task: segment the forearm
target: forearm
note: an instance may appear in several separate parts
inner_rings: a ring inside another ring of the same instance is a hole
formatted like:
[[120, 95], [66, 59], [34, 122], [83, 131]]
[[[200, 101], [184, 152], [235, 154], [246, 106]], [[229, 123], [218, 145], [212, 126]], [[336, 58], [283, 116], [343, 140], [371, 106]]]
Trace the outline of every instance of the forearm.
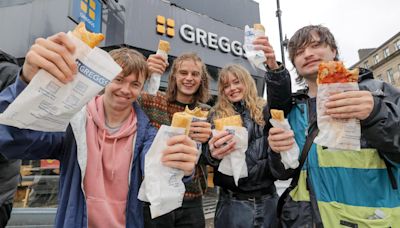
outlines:
[[377, 149], [388, 159], [393, 162], [400, 164], [400, 108], [399, 104], [395, 104], [384, 100], [380, 98], [374, 97], [374, 101], [375, 103], [373, 111], [369, 117], [365, 120], [361, 122], [362, 131], [363, 137], [367, 140], [368, 144]]
[[218, 167], [220, 160], [216, 159], [211, 156], [211, 152], [208, 143], [204, 143], [203, 145], [202, 143], [202, 152], [203, 162], [204, 162], [209, 165], [214, 167]]
[[[392, 162], [400, 166], [400, 92], [392, 86], [382, 83], [381, 91], [384, 93], [380, 94], [373, 93], [374, 99], [374, 106], [372, 111], [367, 119], [361, 121], [362, 133], [363, 136], [367, 141], [370, 146], [379, 150], [379, 152]], [[361, 85], [359, 89], [365, 89]], [[366, 88], [370, 90], [375, 88]]]
[[[53, 158], [57, 158], [57, 155], [61, 153], [61, 146], [64, 136], [63, 132], [54, 133], [42, 132], [24, 129], [20, 129], [5, 125], [0, 125], [0, 132], [2, 132], [0, 139], [0, 150], [3, 156], [9, 159], [30, 159]], [[4, 112], [4, 111], [26, 87], [26, 83], [19, 78], [17, 78], [16, 82], [4, 90], [0, 95], [0, 112]]]
[[282, 66], [276, 70], [267, 72], [265, 78], [267, 86], [267, 96], [268, 106], [267, 104], [268, 109], [276, 109], [283, 110], [285, 114], [289, 113], [292, 104], [291, 95], [291, 82], [290, 75], [287, 69]]
[[279, 153], [273, 152], [271, 148], [268, 148], [269, 158], [268, 162], [268, 166], [269, 170], [273, 176], [277, 179], [282, 180], [286, 180], [290, 178], [291, 178], [294, 173], [295, 170], [293, 169], [286, 169], [281, 161], [281, 157]]

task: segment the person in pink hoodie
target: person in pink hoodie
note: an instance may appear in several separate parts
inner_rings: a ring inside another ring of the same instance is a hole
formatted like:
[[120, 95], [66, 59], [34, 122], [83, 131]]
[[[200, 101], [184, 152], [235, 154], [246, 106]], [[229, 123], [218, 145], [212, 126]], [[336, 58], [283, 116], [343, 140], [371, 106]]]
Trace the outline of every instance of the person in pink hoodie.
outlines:
[[[138, 190], [143, 177], [144, 157], [155, 137], [156, 131], [150, 124], [149, 120], [136, 102], [148, 75], [148, 68], [144, 56], [135, 50], [121, 47], [110, 52], [111, 57], [124, 69], [105, 88], [103, 94], [95, 97], [79, 112], [73, 117], [66, 132], [53, 133], [19, 129], [7, 126], [0, 125], [0, 131], [5, 132], [0, 139], [0, 147], [3, 156], [9, 159], [13, 158], [46, 159], [52, 158], [60, 160], [61, 165], [60, 182], [59, 204], [55, 227], [143, 227], [142, 203], [137, 199]], [[0, 95], [0, 113], [4, 110], [26, 86], [40, 69], [44, 69], [63, 83], [67, 83], [72, 80], [78, 69], [72, 55], [76, 48], [65, 33], [59, 33], [46, 39], [38, 38], [27, 54], [24, 65], [20, 71], [17, 82]], [[186, 176], [190, 176], [194, 171], [197, 154], [196, 143], [187, 136], [181, 135], [172, 137], [167, 142], [168, 148], [163, 151], [162, 161], [164, 165], [183, 170]]]

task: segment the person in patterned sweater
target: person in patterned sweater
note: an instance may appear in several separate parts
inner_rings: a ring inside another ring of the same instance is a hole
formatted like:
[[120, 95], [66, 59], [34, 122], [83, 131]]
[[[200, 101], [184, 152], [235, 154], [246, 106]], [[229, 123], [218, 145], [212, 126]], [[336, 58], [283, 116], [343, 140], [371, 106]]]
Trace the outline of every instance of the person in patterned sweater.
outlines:
[[[201, 59], [194, 53], [185, 53], [174, 60], [169, 78], [167, 92], [158, 91], [156, 95], [151, 95], [143, 92], [139, 101], [143, 109], [148, 116], [153, 126], [159, 129], [161, 125], [170, 125], [174, 112], [182, 112], [187, 105], [191, 109], [198, 107], [208, 111], [211, 107], [205, 104], [210, 98], [208, 90], [209, 84], [209, 75], [205, 65]], [[144, 209], [145, 228], [152, 228], [160, 227], [165, 228], [176, 227], [205, 228], [205, 222], [202, 203], [202, 197], [207, 187], [207, 172], [204, 158], [200, 157], [195, 173], [191, 181], [185, 183], [186, 190], [182, 205], [183, 206], [169, 213], [151, 220], [149, 204], [145, 204]], [[189, 134], [191, 139], [201, 143], [207, 143], [211, 135], [211, 125], [207, 122], [192, 122]], [[150, 74], [154, 72], [160, 74], [164, 73], [168, 65], [165, 60], [159, 55], [150, 55], [147, 61]]]

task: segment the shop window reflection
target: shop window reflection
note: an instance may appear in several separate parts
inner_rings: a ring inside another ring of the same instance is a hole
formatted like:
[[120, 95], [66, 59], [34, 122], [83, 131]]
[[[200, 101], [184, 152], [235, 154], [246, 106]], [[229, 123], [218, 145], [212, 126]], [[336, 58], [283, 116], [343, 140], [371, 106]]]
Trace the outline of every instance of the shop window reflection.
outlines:
[[59, 160], [41, 160], [39, 161], [22, 161], [20, 172], [21, 176], [21, 180], [17, 190], [16, 195], [14, 199], [14, 208], [24, 208], [35, 207], [56, 208], [58, 203], [57, 202], [59, 183]]

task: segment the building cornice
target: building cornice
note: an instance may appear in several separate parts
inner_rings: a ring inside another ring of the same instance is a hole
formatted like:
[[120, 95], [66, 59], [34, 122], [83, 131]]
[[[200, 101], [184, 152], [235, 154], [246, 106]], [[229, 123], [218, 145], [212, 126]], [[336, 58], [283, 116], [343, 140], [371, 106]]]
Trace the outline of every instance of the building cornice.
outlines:
[[371, 70], [374, 70], [378, 68], [391, 60], [396, 57], [400, 55], [400, 49], [394, 52], [390, 55], [382, 60], [375, 64], [368, 68]]
[[[368, 55], [362, 59], [361, 59], [350, 67], [350, 69], [352, 69], [356, 66], [363, 62], [371, 56], [373, 56], [373, 55], [384, 47], [398, 37], [400, 37], [400, 32], [399, 32], [393, 36], [381, 45], [369, 53], [369, 55]], [[397, 51], [392, 54], [392, 55], [397, 52], [399, 51], [397, 49]], [[391, 55], [386, 58], [385, 59], [389, 58]], [[383, 61], [383, 60], [378, 63], [376, 64], [378, 64]]]

